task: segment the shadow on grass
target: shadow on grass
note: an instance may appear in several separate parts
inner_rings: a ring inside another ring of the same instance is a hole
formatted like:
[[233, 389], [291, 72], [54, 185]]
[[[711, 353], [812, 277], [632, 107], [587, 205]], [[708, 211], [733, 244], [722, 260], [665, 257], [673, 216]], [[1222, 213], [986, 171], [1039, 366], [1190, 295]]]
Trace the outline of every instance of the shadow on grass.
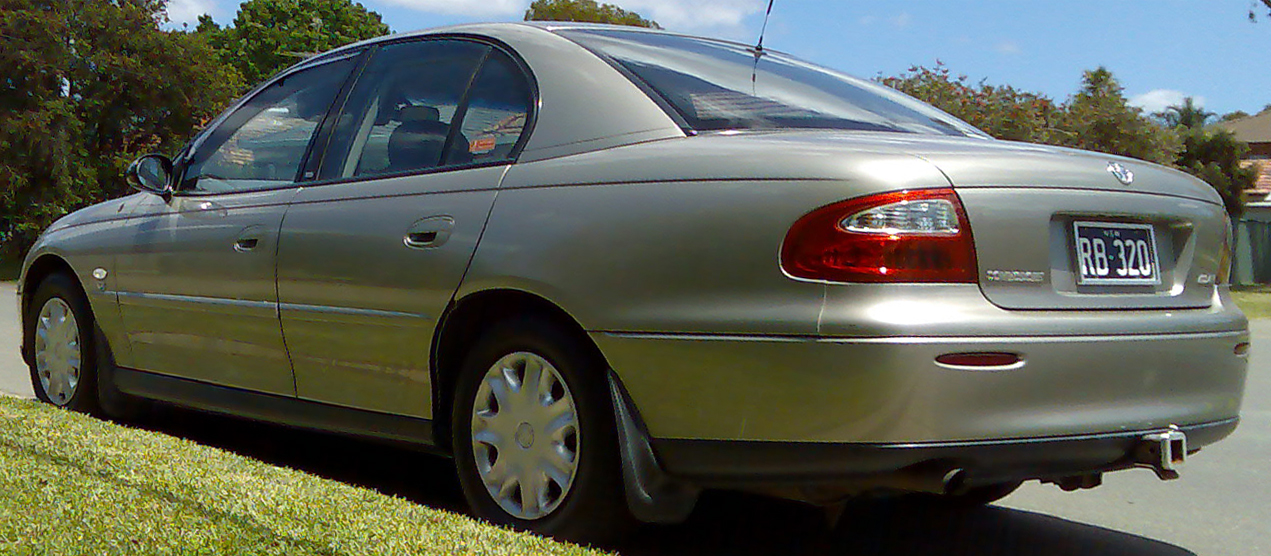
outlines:
[[[1086, 556], [1196, 556], [1188, 550], [1156, 540], [1032, 512], [996, 507], [952, 510], [908, 499], [861, 501], [848, 506], [834, 528], [829, 527], [823, 511], [803, 504], [744, 494], [711, 492], [704, 495], [693, 515], [685, 525], [648, 525], [630, 540], [611, 549], [625, 556], [867, 555]], [[432, 507], [462, 512], [467, 510], [449, 459], [405, 449], [330, 435], [169, 408], [157, 408], [155, 415], [138, 426], [320, 476], [372, 489]]]

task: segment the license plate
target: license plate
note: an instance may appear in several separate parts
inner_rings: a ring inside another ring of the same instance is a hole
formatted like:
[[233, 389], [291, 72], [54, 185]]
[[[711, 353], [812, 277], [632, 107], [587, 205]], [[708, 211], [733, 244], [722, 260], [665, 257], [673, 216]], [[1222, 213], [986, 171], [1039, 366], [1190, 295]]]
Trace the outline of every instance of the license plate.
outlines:
[[1074, 222], [1074, 246], [1079, 273], [1078, 285], [1154, 285], [1160, 283], [1156, 246], [1152, 226], [1145, 224], [1098, 222]]

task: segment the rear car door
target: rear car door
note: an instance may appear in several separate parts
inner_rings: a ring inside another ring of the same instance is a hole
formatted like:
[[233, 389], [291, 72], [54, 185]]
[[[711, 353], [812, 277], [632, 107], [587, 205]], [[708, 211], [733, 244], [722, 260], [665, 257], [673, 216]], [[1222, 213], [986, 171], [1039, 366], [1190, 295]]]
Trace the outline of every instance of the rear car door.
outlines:
[[317, 132], [355, 64], [355, 57], [348, 56], [295, 71], [263, 88], [202, 137], [179, 163], [179, 182], [171, 199], [150, 195], [138, 209], [132, 250], [120, 256], [120, 306], [133, 356], [132, 364], [140, 370], [273, 394], [294, 395], [294, 380], [278, 322], [275, 267], [278, 231], [289, 201], [295, 196], [303, 162]]
[[278, 288], [281, 319], [300, 398], [348, 407], [431, 419], [429, 354], [434, 328], [454, 294], [475, 249], [501, 180], [520, 146], [532, 99], [530, 83], [521, 65], [501, 49], [475, 40], [443, 38], [387, 44], [372, 54], [343, 106], [321, 165], [318, 182], [301, 190], [291, 203], [280, 237]]

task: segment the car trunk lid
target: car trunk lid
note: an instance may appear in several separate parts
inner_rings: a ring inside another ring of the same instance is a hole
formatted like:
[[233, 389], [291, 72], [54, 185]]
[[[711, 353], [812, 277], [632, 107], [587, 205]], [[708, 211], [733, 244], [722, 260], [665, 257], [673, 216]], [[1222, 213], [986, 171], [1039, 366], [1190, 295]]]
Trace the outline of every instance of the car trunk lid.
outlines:
[[992, 303], [1007, 309], [1053, 310], [1202, 308], [1210, 306], [1225, 254], [1228, 230], [1225, 210], [1212, 187], [1180, 172], [1141, 161], [1068, 149], [1000, 142], [983, 147], [947, 142], [945, 148], [916, 154], [938, 166], [950, 180], [965, 206], [976, 246], [981, 290]]

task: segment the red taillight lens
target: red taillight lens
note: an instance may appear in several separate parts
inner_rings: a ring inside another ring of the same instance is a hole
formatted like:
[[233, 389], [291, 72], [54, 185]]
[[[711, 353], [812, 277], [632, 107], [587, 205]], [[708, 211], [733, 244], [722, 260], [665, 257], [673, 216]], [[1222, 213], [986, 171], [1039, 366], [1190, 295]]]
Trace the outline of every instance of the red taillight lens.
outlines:
[[978, 275], [973, 242], [965, 212], [955, 192], [950, 187], [888, 193], [848, 200], [823, 207], [800, 218], [789, 230], [781, 250], [781, 267], [792, 277], [839, 282], [950, 282], [975, 283]]

